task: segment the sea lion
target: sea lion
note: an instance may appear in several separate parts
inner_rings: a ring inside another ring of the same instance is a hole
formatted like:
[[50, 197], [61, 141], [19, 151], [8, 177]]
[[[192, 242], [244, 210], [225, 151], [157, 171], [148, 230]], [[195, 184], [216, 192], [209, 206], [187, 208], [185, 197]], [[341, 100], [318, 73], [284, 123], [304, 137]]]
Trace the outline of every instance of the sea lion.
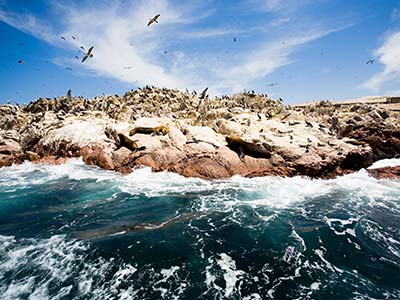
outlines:
[[129, 132], [129, 135], [132, 136], [136, 134], [137, 133], [146, 134], [150, 134], [165, 135], [169, 133], [169, 129], [165, 126], [161, 125], [163, 126], [151, 127], [137, 127], [133, 129]]
[[226, 140], [229, 148], [238, 154], [241, 159], [245, 156], [243, 155], [248, 155], [257, 158], [270, 158], [271, 156], [272, 147], [266, 143], [253, 143], [247, 142], [236, 136], [228, 136], [230, 137], [226, 137]]
[[115, 151], [121, 148], [122, 147], [124, 147], [132, 151], [140, 151], [145, 149], [145, 147], [139, 147], [136, 142], [137, 141], [132, 140], [128, 137], [122, 133], [118, 133], [119, 143], [119, 144], [116, 150]]

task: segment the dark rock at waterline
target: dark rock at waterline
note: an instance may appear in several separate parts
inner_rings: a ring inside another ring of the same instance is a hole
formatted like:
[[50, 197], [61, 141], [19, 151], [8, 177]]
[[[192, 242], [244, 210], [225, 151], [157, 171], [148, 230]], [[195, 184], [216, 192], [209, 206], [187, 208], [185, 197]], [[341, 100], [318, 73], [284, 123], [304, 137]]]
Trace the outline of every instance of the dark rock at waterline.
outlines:
[[393, 167], [385, 167], [373, 169], [369, 169], [368, 171], [369, 175], [378, 179], [400, 179], [400, 166], [395, 166]]
[[343, 130], [343, 136], [367, 143], [372, 149], [373, 160], [376, 161], [381, 159], [392, 158], [400, 154], [400, 128], [398, 124], [387, 124], [379, 122], [367, 122], [356, 125], [358, 126], [352, 126], [351, 130]]

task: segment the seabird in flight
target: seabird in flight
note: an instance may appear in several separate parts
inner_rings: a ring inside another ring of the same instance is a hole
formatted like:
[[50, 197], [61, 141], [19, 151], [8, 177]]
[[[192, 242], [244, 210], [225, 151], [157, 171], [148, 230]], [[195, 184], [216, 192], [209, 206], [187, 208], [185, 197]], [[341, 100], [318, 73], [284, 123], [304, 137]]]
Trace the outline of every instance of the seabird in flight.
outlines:
[[82, 60], [82, 63], [90, 57], [93, 57], [92, 51], [94, 47], [93, 45], [92, 47], [90, 47], [85, 55]]
[[160, 14], [158, 14], [151, 19], [149, 21], [147, 25], [148, 26], [149, 26], [154, 23], [158, 23], [158, 19], [160, 16]]

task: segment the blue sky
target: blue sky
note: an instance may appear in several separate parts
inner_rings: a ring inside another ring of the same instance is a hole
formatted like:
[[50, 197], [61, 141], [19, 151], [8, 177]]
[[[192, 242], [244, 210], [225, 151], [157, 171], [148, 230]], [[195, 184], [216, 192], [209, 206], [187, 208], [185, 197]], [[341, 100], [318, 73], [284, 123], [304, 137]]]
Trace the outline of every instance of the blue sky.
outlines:
[[[287, 104], [324, 99], [337, 100], [370, 95], [400, 95], [400, 1], [390, 0], [220, 0], [185, 1], [171, 0], [59, 1], [0, 0], [0, 103], [11, 102], [26, 103], [39, 97], [53, 97], [64, 94], [71, 88], [74, 94], [89, 97], [104, 94], [122, 94], [126, 91], [148, 84], [157, 86], [202, 91], [207, 85], [212, 95], [230, 94], [247, 89], [265, 93], [274, 98], [282, 97]], [[87, 48], [94, 46], [93, 57], [81, 64], [80, 46]], [[159, 23], [147, 26], [148, 19], [160, 13]], [[375, 64], [365, 64], [371, 58]], [[21, 58], [25, 63], [17, 64]]]

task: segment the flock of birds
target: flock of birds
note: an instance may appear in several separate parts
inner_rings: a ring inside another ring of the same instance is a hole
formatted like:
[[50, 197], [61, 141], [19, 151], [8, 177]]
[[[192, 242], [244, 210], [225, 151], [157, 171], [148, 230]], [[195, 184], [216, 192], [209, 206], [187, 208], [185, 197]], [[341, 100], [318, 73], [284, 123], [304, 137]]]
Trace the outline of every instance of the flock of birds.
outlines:
[[[83, 57], [81, 61], [83, 63], [89, 58], [93, 58], [93, 52], [94, 46], [91, 46], [86, 52]], [[147, 26], [150, 26], [155, 23], [159, 23], [158, 20], [160, 18], [160, 14], [156, 14], [153, 18], [149, 19]], [[202, 91], [199, 98], [204, 100], [207, 96], [208, 86], [206, 89]], [[365, 63], [371, 65], [375, 63], [375, 60], [370, 59]], [[268, 86], [266, 87], [273, 87], [279, 85], [276, 83], [270, 83], [266, 85]], [[16, 62], [19, 64], [25, 64], [24, 60], [21, 59]], [[233, 37], [233, 42], [237, 42], [237, 37]], [[130, 66], [129, 67], [125, 67], [122, 69], [131, 69], [132, 67]], [[67, 39], [63, 36], [59, 37], [63, 40]], [[73, 40], [77, 40], [75, 36], [71, 36]], [[82, 46], [79, 47], [84, 51], [86, 49]], [[66, 67], [67, 70], [72, 70], [72, 68], [70, 67]], [[167, 54], [167, 51], [164, 51], [163, 54]], [[79, 57], [75, 56], [76, 59], [79, 59]], [[23, 46], [23, 45], [24, 44], [20, 43], [19, 44]], [[68, 92], [71, 93], [70, 89]], [[284, 41], [283, 44], [285, 43]]]

